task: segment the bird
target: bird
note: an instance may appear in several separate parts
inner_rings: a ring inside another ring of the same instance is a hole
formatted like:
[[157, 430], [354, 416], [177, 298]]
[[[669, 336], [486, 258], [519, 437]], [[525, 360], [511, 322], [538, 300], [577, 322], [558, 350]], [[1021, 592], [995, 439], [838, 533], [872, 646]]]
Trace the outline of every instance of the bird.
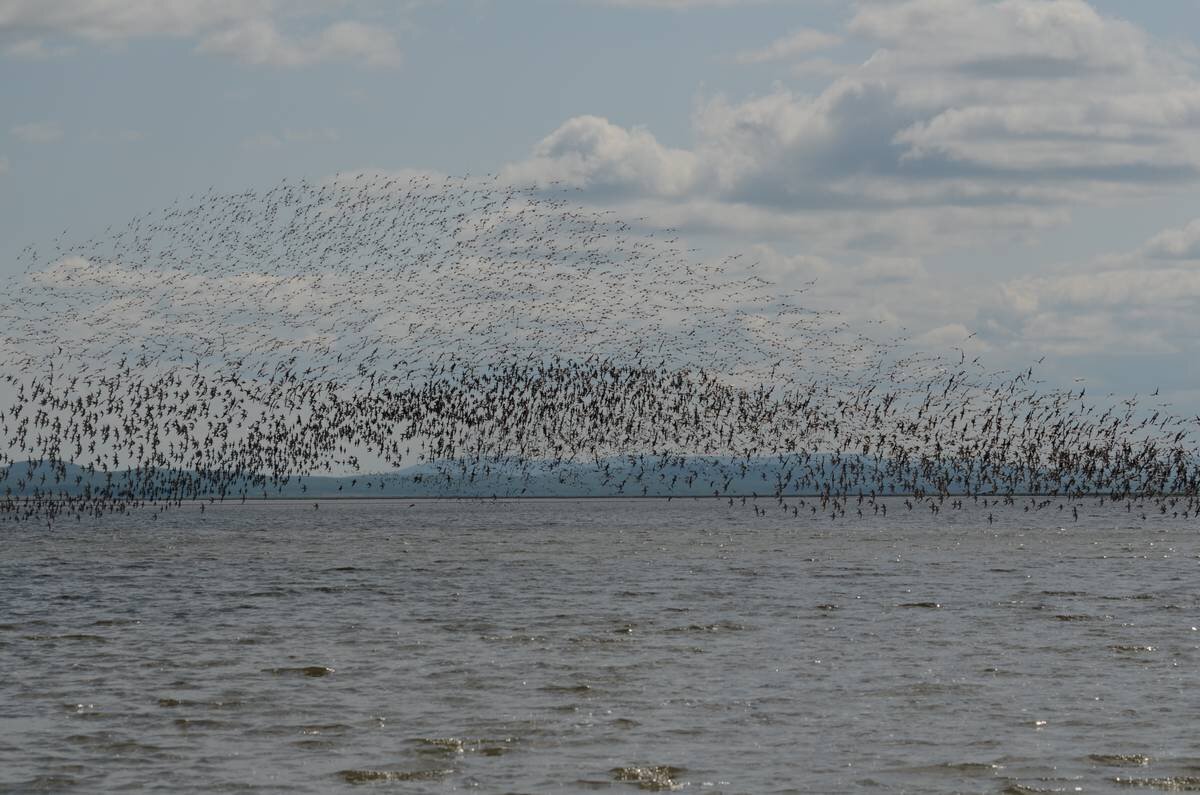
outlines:
[[[774, 500], [782, 517], [887, 515], [887, 496], [932, 518], [982, 500], [989, 513], [1073, 509], [1086, 497], [1192, 515], [1200, 508], [1200, 457], [1190, 421], [1132, 398], [1096, 403], [1084, 388], [1048, 386], [1034, 374], [1045, 358], [1013, 371], [993, 371], [959, 345], [942, 352], [856, 327], [836, 311], [808, 304], [813, 284], [778, 285], [743, 253], [698, 257], [679, 231], [584, 203], [563, 185], [507, 184], [494, 175], [440, 178], [359, 172], [320, 182], [288, 178], [269, 188], [191, 196], [76, 241], [64, 230], [49, 244], [21, 250], [28, 270], [0, 302], [0, 373], [13, 398], [0, 414], [0, 520], [37, 521], [148, 511], [155, 517], [186, 502], [310, 494], [306, 477], [339, 474], [338, 493], [382, 493], [389, 482], [405, 496], [524, 495], [550, 486], [616, 495], [705, 496], [750, 506], [756, 521], [769, 514], [755, 499]], [[364, 460], [378, 461], [385, 471], [364, 471]]]

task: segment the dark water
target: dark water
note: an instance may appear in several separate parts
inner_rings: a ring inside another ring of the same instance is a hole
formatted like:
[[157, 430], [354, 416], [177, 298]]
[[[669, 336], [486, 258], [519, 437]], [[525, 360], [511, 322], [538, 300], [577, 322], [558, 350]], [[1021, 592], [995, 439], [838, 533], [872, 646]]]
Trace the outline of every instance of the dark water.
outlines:
[[712, 501], [418, 502], [277, 503], [183, 508], [152, 521], [147, 515], [46, 528], [0, 525], [0, 791], [329, 792], [623, 792], [675, 788], [708, 792], [1099, 792], [1200, 787], [1200, 537], [1195, 523], [1088, 507], [1075, 524], [1068, 513], [1012, 511], [991, 527], [980, 512], [909, 513], [894, 503], [887, 519], [783, 519]]

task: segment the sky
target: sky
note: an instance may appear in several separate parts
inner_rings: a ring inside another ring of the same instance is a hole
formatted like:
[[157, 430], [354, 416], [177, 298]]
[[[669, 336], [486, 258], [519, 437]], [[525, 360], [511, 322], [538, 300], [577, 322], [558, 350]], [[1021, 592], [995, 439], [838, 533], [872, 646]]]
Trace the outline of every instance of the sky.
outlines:
[[208, 187], [231, 192], [362, 169], [501, 175], [508, 180], [578, 186], [580, 200], [680, 230], [704, 250], [744, 251], [781, 285], [815, 282], [811, 301], [861, 323], [883, 319], [929, 349], [959, 348], [1013, 366], [1043, 357], [1046, 378], [1122, 394], [1157, 390], [1183, 412], [1200, 406], [1200, 0], [374, 0], [0, 0], [0, 277], [19, 278], [18, 250], [66, 232], [81, 239]]

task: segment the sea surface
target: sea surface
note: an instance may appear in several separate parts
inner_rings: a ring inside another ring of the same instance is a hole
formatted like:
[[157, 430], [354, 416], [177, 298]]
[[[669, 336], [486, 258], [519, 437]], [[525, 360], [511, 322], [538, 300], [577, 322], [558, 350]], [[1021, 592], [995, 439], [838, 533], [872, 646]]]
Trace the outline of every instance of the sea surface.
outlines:
[[605, 500], [267, 502], [197, 506], [43, 526], [0, 523], [0, 792], [255, 792], [542, 793], [670, 791], [761, 793], [911, 792], [918, 793], [1148, 792], [1200, 788], [1200, 527], [1195, 520], [1087, 503], [1075, 522], [1070, 510], [968, 507], [934, 514], [892, 501], [887, 516], [785, 516], [764, 500], [765, 517], [739, 500]]

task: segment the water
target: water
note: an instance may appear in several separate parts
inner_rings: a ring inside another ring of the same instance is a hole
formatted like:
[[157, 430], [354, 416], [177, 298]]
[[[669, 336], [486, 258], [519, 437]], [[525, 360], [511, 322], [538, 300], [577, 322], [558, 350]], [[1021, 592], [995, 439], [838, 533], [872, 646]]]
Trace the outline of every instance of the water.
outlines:
[[887, 518], [782, 518], [710, 501], [519, 501], [515, 502], [284, 502], [215, 506], [47, 527], [0, 525], [0, 791], [327, 792], [633, 792], [660, 789], [731, 793], [842, 792], [1097, 792], [1199, 787], [1200, 536], [1193, 522], [1089, 506], [1074, 523], [1069, 512], [1010, 510], [989, 527], [985, 511], [909, 512], [894, 502]]

